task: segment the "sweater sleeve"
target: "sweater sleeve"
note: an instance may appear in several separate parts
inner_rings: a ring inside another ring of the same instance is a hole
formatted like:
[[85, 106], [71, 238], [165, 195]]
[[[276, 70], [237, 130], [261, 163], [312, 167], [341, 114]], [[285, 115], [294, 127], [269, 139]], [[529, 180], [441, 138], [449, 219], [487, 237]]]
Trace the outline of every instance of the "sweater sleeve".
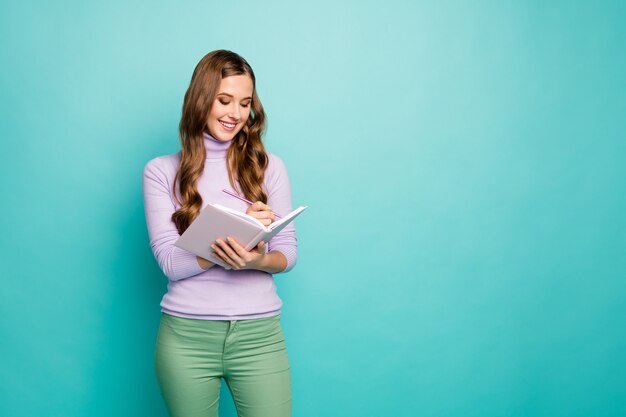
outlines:
[[[286, 168], [282, 160], [274, 155], [270, 154], [270, 159], [267, 174], [266, 184], [268, 195], [268, 204], [276, 214], [288, 214], [293, 210], [292, 205], [292, 198], [290, 181], [287, 172]], [[293, 221], [283, 229], [268, 242], [268, 251], [280, 251], [287, 258], [287, 267], [282, 272], [288, 272], [294, 267], [297, 261], [297, 239], [294, 221]]]
[[171, 183], [173, 176], [168, 176], [163, 165], [166, 161], [160, 158], [156, 158], [147, 163], [143, 171], [143, 192], [145, 215], [151, 248], [160, 268], [171, 281], [181, 280], [198, 274], [205, 271], [197, 262], [195, 254], [174, 246], [174, 244], [180, 235], [171, 217], [176, 209], [171, 198]]

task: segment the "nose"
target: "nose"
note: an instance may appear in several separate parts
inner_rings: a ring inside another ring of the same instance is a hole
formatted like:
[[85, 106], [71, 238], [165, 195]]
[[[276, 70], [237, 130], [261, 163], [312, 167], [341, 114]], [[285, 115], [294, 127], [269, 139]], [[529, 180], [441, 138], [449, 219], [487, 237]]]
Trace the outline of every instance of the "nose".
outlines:
[[236, 121], [239, 121], [241, 116], [240, 115], [240, 110], [239, 106], [235, 103], [233, 103], [233, 107], [230, 108], [228, 113], [227, 116]]

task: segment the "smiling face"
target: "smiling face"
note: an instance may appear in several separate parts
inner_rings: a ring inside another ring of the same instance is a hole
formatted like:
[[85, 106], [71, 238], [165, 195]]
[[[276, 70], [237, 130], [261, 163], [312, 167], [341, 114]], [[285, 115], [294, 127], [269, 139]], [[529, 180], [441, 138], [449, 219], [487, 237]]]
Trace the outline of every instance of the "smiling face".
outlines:
[[207, 126], [210, 134], [216, 139], [222, 141], [231, 141], [243, 127], [248, 119], [250, 114], [253, 90], [253, 80], [247, 75], [234, 75], [222, 79], [215, 99], [212, 106], [207, 122]]

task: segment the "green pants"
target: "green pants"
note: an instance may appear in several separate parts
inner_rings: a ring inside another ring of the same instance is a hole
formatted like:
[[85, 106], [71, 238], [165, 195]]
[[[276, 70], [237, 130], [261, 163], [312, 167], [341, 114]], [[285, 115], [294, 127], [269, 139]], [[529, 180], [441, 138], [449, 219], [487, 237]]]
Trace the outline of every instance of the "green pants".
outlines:
[[172, 417], [217, 417], [221, 379], [225, 380], [234, 400], [239, 417], [276, 417], [291, 416], [291, 386], [290, 367], [279, 316], [258, 319], [225, 321], [182, 318], [162, 313], [158, 335], [155, 356], [156, 372], [162, 395]]

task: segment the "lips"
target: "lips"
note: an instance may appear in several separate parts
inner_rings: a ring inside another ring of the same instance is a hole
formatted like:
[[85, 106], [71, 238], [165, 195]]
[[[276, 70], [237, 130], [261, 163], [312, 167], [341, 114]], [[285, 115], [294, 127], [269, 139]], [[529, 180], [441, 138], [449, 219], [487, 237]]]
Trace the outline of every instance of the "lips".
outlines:
[[230, 131], [231, 131], [235, 128], [236, 124], [237, 123], [230, 123], [219, 120], [219, 123], [223, 126], [225, 130]]

